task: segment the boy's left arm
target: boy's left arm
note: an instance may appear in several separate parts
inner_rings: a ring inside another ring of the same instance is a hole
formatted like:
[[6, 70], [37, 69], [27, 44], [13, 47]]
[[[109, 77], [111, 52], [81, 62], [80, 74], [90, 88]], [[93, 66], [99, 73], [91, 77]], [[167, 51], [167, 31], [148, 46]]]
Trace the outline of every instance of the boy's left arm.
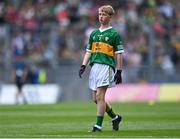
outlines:
[[122, 70], [122, 60], [123, 62], [122, 57], [122, 53], [117, 53], [116, 56], [116, 72], [114, 78], [114, 82], [115, 80], [116, 84], [118, 84], [122, 83], [122, 74], [121, 76]]

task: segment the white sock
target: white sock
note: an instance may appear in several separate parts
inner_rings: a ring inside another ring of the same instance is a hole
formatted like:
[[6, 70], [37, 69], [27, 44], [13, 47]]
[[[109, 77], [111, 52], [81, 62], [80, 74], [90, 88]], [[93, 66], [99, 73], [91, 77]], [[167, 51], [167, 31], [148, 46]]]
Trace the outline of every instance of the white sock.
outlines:
[[112, 121], [116, 120], [118, 117], [118, 115], [115, 116], [117, 117], [112, 118]]
[[96, 125], [93, 126], [97, 128], [100, 129], [103, 127]]

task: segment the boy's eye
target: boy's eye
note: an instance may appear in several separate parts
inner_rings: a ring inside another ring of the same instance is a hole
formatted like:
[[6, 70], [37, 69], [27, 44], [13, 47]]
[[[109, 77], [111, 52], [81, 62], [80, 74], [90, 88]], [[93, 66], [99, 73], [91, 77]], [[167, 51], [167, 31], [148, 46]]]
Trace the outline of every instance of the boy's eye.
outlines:
[[99, 16], [106, 16], [106, 13], [99, 13]]

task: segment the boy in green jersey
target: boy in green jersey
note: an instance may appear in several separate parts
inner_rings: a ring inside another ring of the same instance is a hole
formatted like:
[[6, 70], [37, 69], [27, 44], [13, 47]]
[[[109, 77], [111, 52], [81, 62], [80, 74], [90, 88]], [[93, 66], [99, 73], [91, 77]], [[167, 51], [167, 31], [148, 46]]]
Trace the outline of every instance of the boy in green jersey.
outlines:
[[122, 118], [120, 115], [115, 114], [110, 105], [106, 102], [105, 101], [105, 96], [108, 85], [109, 87], [114, 80], [116, 84], [118, 84], [122, 82], [121, 74], [122, 70], [122, 58], [123, 48], [120, 35], [115, 29], [110, 26], [110, 22], [114, 13], [114, 9], [109, 5], [103, 5], [105, 6], [101, 6], [98, 10], [98, 15], [100, 24], [100, 28], [99, 29], [92, 32], [90, 36], [88, 45], [86, 51], [79, 73], [80, 79], [84, 72], [87, 64], [88, 64], [88, 61], [92, 67], [90, 72], [89, 79], [89, 86], [92, 91], [92, 95], [93, 99], [97, 106], [97, 114], [96, 123], [93, 127], [91, 131], [93, 132], [97, 132], [101, 131], [104, 115], [105, 111], [112, 119], [112, 122], [113, 130], [117, 131], [118, 129], [119, 131], [119, 124]]

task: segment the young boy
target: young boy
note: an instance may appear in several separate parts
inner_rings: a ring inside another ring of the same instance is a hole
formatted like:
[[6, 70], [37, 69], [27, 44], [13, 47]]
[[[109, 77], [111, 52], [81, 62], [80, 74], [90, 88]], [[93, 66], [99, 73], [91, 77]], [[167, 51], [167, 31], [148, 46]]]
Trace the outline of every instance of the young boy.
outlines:
[[112, 122], [113, 130], [117, 131], [118, 129], [119, 131], [119, 124], [121, 120], [122, 119], [120, 115], [115, 114], [110, 105], [106, 102], [105, 101], [105, 97], [106, 91], [108, 87], [113, 81], [114, 80], [116, 84], [118, 84], [122, 82], [121, 74], [122, 68], [122, 56], [123, 48], [121, 40], [120, 35], [115, 29], [110, 26], [110, 22], [114, 13], [114, 9], [109, 5], [103, 5], [105, 6], [101, 6], [98, 10], [98, 14], [100, 24], [100, 28], [92, 32], [90, 36], [88, 45], [86, 51], [79, 73], [80, 79], [84, 72], [87, 65], [89, 61], [91, 66], [92, 67], [90, 72], [89, 79], [89, 86], [92, 91], [92, 94], [93, 100], [97, 105], [97, 116], [96, 123], [93, 127], [91, 131], [94, 132], [100, 132], [101, 130], [105, 111], [112, 118]]

